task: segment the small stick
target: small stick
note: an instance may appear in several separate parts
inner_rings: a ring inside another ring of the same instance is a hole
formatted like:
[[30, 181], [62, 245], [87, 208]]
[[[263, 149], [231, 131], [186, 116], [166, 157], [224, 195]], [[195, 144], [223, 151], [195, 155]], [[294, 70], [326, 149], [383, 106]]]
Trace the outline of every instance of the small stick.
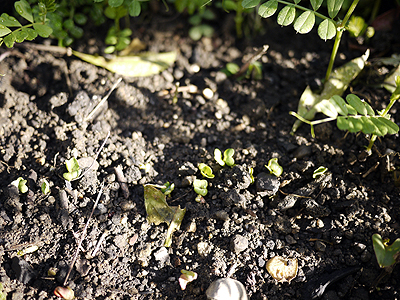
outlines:
[[234, 77], [237, 78], [244, 74], [252, 63], [253, 63], [262, 57], [267, 51], [269, 47], [269, 45], [263, 45], [246, 63], [242, 65], [242, 66], [238, 72], [234, 74]]
[[72, 261], [68, 272], [65, 278], [63, 285], [66, 286], [67, 282], [73, 267], [75, 263], [79, 253], [79, 249], [80, 249], [86, 233], [90, 220], [99, 201], [101, 196], [104, 185], [104, 182], [102, 182], [97, 198], [93, 207], [90, 215], [82, 232], [80, 239], [78, 243], [77, 249], [74, 256]]
[[97, 253], [100, 248], [101, 245], [105, 239], [106, 235], [108, 234], [108, 230], [105, 230], [98, 241], [94, 250], [92, 251], [91, 256], [92, 257], [94, 257]]
[[94, 114], [99, 108], [100, 106], [104, 104], [104, 102], [108, 99], [111, 94], [116, 88], [118, 85], [122, 80], [122, 78], [119, 78], [115, 84], [112, 87], [105, 97], [103, 97], [103, 98], [89, 114], [89, 115], [84, 118], [84, 122], [85, 122], [92, 118]]

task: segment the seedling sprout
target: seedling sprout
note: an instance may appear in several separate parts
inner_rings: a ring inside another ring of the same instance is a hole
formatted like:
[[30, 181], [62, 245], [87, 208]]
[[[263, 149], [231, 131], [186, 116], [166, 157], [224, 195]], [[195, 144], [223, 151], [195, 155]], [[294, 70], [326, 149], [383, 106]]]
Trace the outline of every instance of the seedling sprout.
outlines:
[[198, 194], [195, 200], [197, 201], [195, 202], [200, 202], [202, 197], [206, 196], [208, 192], [207, 188], [208, 184], [208, 182], [207, 180], [203, 180], [195, 179], [193, 183], [194, 191]]
[[322, 166], [321, 166], [315, 170], [314, 169], [313, 176], [314, 179], [324, 174], [328, 169], [326, 167]]
[[215, 177], [215, 175], [213, 173], [212, 169], [207, 165], [203, 163], [200, 163], [198, 166], [199, 169], [202, 175], [207, 178], [211, 179]]
[[396, 263], [400, 262], [400, 238], [395, 240], [392, 245], [388, 245], [389, 241], [388, 239], [382, 239], [381, 235], [375, 233], [372, 237], [373, 246], [376, 258], [379, 265], [382, 268], [390, 267]]
[[50, 186], [47, 180], [45, 179], [44, 178], [42, 185], [41, 184], [41, 189], [43, 194], [46, 195], [49, 193], [50, 193]]
[[268, 165], [265, 165], [265, 167], [269, 170], [271, 174], [275, 175], [277, 177], [281, 176], [281, 175], [283, 172], [283, 168], [279, 165], [278, 160], [278, 158], [273, 158], [269, 160]]
[[11, 184], [17, 187], [21, 194], [22, 193], [26, 193], [28, 190], [28, 188], [26, 184], [27, 182], [27, 180], [25, 180], [21, 177], [19, 177], [19, 178], [11, 182]]
[[222, 153], [220, 149], [216, 148], [214, 151], [214, 158], [219, 165], [224, 166], [226, 165], [231, 167], [234, 166], [235, 162], [233, 158], [234, 153], [234, 149], [230, 148], [226, 149], [224, 152], [223, 157], [222, 158]]
[[79, 166], [79, 164], [76, 158], [74, 157], [72, 157], [72, 158], [66, 161], [65, 164], [68, 172], [67, 172], [63, 174], [64, 179], [68, 181], [72, 181], [75, 179], [77, 179], [80, 175], [82, 171]]

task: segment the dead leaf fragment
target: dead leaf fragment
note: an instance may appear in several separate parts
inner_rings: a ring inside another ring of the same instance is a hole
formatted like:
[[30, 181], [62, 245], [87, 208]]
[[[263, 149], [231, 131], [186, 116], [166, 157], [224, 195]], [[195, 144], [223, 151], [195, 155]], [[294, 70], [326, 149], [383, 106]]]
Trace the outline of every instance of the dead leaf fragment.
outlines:
[[172, 235], [174, 231], [179, 230], [181, 224], [187, 208], [182, 209], [178, 206], [169, 206], [166, 201], [166, 195], [152, 185], [144, 185], [144, 190], [145, 206], [147, 214], [147, 219], [150, 224], [153, 223], [157, 225], [164, 222], [168, 224], [169, 226], [166, 239], [164, 245], [165, 247], [169, 247], [172, 242]]
[[268, 272], [273, 278], [279, 282], [289, 282], [289, 284], [291, 280], [297, 276], [298, 267], [298, 263], [297, 259], [289, 259], [291, 258], [286, 259], [280, 256], [276, 256], [272, 258], [267, 262], [266, 267]]
[[110, 71], [124, 76], [135, 77], [144, 77], [153, 75], [161, 72], [166, 69], [174, 63], [176, 58], [176, 51], [161, 53], [146, 52], [137, 55], [123, 56], [117, 56], [110, 59], [100, 56], [91, 55], [72, 50], [73, 55], [87, 62], [97, 66], [102, 67]]

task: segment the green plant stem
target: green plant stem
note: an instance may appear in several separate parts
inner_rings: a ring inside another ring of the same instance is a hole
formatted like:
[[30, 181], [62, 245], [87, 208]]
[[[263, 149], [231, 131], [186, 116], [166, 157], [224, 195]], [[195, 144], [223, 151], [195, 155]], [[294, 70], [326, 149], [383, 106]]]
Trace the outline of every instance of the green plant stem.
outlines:
[[344, 28], [357, 5], [359, 1], [360, 0], [353, 0], [353, 1], [346, 14], [343, 20], [337, 27], [337, 32], [329, 63], [326, 74], [325, 78], [325, 82], [327, 82], [329, 78], [332, 71], [334, 62], [336, 58], [337, 53], [344, 30]]
[[237, 5], [236, 15], [235, 17], [236, 33], [239, 39], [240, 38], [243, 36], [242, 28], [243, 18], [242, 11], [243, 13], [243, 8], [241, 4], [239, 2]]

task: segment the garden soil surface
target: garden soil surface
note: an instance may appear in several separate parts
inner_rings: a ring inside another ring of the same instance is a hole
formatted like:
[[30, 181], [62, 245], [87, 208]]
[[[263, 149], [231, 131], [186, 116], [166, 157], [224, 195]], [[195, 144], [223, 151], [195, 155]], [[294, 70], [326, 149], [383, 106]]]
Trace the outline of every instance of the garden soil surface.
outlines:
[[[131, 24], [135, 34], [146, 46], [146, 50], [155, 52], [178, 51], [174, 65], [159, 74], [142, 78], [131, 78], [115, 74], [70, 56], [39, 50], [29, 45], [0, 50], [0, 111], [0, 281], [8, 299], [55, 299], [54, 288], [63, 285], [82, 233], [86, 233], [67, 283], [78, 299], [206, 299], [206, 290], [215, 279], [228, 277], [238, 280], [245, 286], [249, 299], [400, 299], [400, 267], [382, 270], [376, 261], [371, 236], [378, 233], [392, 242], [400, 236], [400, 190], [393, 171], [400, 166], [398, 133], [377, 140], [370, 156], [363, 155], [369, 136], [341, 132], [333, 122], [317, 126], [315, 139], [310, 135], [310, 126], [303, 124], [294, 135], [290, 134], [295, 118], [288, 113], [296, 110], [299, 98], [306, 86], [319, 89], [328, 62], [333, 41], [324, 42], [318, 38], [315, 29], [308, 35], [296, 34], [292, 28], [281, 28], [272, 20], [261, 20], [265, 31], [253, 38], [239, 39], [235, 37], [233, 16], [223, 15], [220, 22], [210, 23], [216, 28], [213, 37], [193, 41], [186, 35], [189, 27], [184, 18], [162, 13], [147, 24]], [[392, 67], [373, 64], [374, 59], [396, 53], [400, 44], [399, 22], [388, 31], [378, 31], [369, 44], [360, 45], [345, 33], [336, 63], [336, 67], [363, 54], [367, 45], [371, 50], [370, 63], [346, 93], [354, 92], [379, 111], [389, 103], [390, 93], [376, 84]], [[144, 199], [144, 184], [164, 185], [167, 181], [176, 186], [166, 200], [168, 204], [187, 209], [180, 228], [173, 233], [171, 247], [164, 247], [168, 224], [148, 224]], [[228, 77], [220, 70], [231, 62], [242, 65], [264, 45], [269, 45], [268, 51], [259, 60], [262, 64], [262, 79]], [[267, 261], [275, 256], [297, 259], [298, 275], [289, 282], [277, 282], [266, 270]], [[192, 183], [196, 179], [204, 179], [197, 166], [203, 162], [212, 168], [216, 178], [208, 179], [208, 193], [197, 203]], [[82, 178], [67, 184], [63, 178], [66, 160], [76, 156], [85, 173]], [[89, 31], [85, 43], [77, 44], [75, 50], [93, 54], [102, 52], [104, 36], [94, 38]], [[219, 166], [214, 159], [215, 148], [222, 150], [234, 148], [235, 166]], [[199, 277], [182, 290], [178, 281], [182, 270], [195, 271]], [[284, 171], [278, 178], [270, 174], [265, 166], [271, 158], [277, 158]], [[29, 190], [23, 194], [10, 183], [20, 177], [26, 179]], [[111, 90], [110, 95], [91, 118], [86, 117]], [[329, 170], [316, 179], [312, 173], [321, 165]], [[397, 103], [391, 110], [393, 121], [400, 122]], [[51, 192], [44, 195], [40, 187], [46, 179]], [[85, 232], [85, 227], [99, 194], [99, 202]]]

